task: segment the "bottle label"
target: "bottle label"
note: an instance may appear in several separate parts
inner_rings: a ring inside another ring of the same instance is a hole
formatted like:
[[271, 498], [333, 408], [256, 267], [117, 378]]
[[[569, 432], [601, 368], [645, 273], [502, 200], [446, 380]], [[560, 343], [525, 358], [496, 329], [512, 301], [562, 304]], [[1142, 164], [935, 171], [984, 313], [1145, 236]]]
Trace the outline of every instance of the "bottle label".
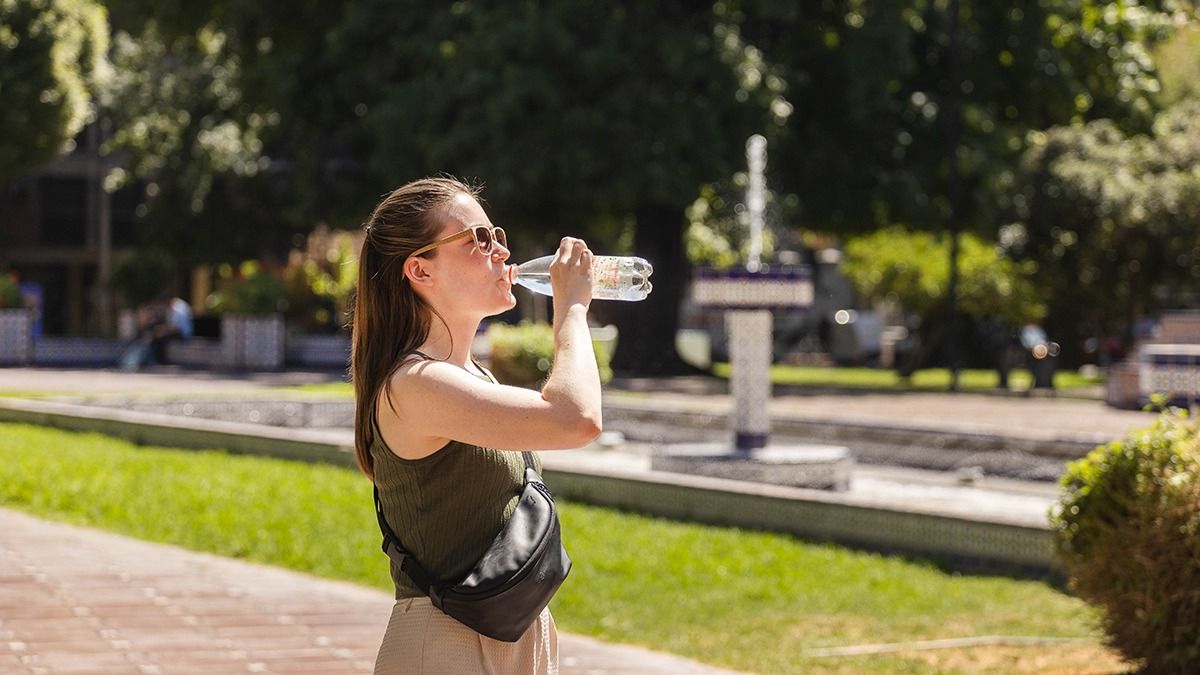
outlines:
[[598, 289], [613, 290], [618, 290], [620, 278], [619, 271], [619, 261], [614, 258], [610, 258], [605, 260], [597, 260], [593, 266], [593, 274], [594, 288]]

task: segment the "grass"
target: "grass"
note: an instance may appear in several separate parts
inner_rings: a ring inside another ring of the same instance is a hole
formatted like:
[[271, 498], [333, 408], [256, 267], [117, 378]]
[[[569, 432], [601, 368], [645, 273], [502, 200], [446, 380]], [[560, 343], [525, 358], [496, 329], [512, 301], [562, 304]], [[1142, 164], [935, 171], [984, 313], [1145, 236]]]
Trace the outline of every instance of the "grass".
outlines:
[[33, 399], [54, 396], [56, 392], [41, 391], [4, 390], [0, 392], [0, 398], [14, 398]]
[[[927, 369], [918, 371], [906, 382], [892, 370], [852, 367], [802, 367], [776, 364], [771, 366], [770, 377], [772, 384], [889, 391], [947, 391], [951, 375], [948, 369]], [[997, 390], [998, 376], [994, 370], [960, 370], [960, 390], [988, 392]], [[1055, 374], [1054, 382], [1057, 390], [1069, 391], [1103, 384], [1103, 378], [1087, 378], [1074, 371], [1060, 371]], [[354, 395], [350, 383], [333, 382], [292, 386], [287, 389], [313, 394], [332, 395], [350, 397]], [[1010, 375], [1010, 388], [1015, 391], [1028, 390], [1032, 384], [1032, 375], [1026, 370], [1014, 370]], [[732, 370], [728, 363], [715, 363], [711, 371], [715, 376], [728, 379]]]
[[[564, 535], [576, 567], [552, 605], [560, 628], [613, 641], [637, 643], [732, 668], [761, 672], [1019, 672], [1120, 670], [1122, 664], [1098, 643], [1094, 613], [1080, 601], [1040, 582], [947, 574], [930, 565], [803, 542], [788, 536], [686, 524], [569, 503], [562, 507]], [[0, 424], [0, 505], [143, 538], [389, 589], [385, 558], [380, 554], [369, 483], [353, 470], [211, 451], [186, 451], [140, 446], [97, 434], [81, 434], [25, 425]], [[1084, 638], [1081, 644], [914, 651], [871, 657], [809, 658], [803, 652], [811, 648], [982, 635], [1028, 635]]]
[[317, 383], [297, 385], [293, 385], [278, 387], [279, 389], [302, 392], [308, 394], [312, 394], [354, 398], [354, 392], [353, 385], [348, 382], [327, 382], [325, 383]]
[[[771, 365], [770, 378], [773, 384], [889, 390], [947, 390], [950, 382], [950, 371], [943, 368], [919, 370], [907, 381], [899, 377], [894, 370], [853, 367], [808, 367], [781, 365]], [[998, 374], [993, 370], [962, 370], [960, 374], [959, 385], [962, 390], [993, 391], [998, 387]], [[1055, 389], [1070, 390], [1103, 384], [1103, 379], [1085, 377], [1074, 371], [1059, 371], [1054, 376]], [[1017, 391], [1027, 390], [1031, 387], [1033, 379], [1029, 371], [1021, 369], [1010, 372], [1010, 388]], [[716, 363], [711, 371], [719, 377], [728, 378], [732, 370], [728, 363]]]

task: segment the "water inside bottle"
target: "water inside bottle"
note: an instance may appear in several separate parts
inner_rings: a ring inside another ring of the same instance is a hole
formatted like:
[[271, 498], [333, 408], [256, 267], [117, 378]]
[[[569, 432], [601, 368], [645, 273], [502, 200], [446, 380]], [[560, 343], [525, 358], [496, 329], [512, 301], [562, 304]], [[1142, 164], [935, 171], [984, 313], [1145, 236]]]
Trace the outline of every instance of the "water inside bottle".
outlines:
[[597, 256], [593, 265], [593, 299], [614, 299], [634, 301], [644, 299], [652, 289], [652, 285], [648, 278], [652, 271], [651, 266], [640, 258], [609, 256]]
[[[642, 258], [615, 256], [596, 256], [593, 263], [593, 299], [636, 301], [644, 299], [652, 291], [652, 285], [648, 278], [653, 272], [652, 266]], [[513, 282], [541, 294], [552, 295], [552, 286], [548, 270], [539, 269], [535, 270], [514, 268], [511, 273]]]

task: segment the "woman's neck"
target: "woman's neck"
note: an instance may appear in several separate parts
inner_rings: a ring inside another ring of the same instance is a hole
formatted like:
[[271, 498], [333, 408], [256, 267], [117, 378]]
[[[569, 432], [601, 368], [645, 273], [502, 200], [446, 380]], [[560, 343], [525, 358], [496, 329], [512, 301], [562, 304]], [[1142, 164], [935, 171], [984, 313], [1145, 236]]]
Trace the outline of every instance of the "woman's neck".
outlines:
[[481, 320], [480, 318], [446, 316], [445, 322], [435, 314], [431, 322], [429, 334], [423, 344], [419, 347], [419, 351], [432, 358], [443, 360], [467, 368], [471, 360], [473, 340]]

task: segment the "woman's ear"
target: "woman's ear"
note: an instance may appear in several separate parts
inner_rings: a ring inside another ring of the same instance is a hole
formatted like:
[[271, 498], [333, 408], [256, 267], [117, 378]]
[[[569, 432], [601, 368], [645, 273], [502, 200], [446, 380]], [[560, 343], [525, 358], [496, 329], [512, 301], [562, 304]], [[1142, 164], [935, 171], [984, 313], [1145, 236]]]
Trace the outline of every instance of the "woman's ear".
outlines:
[[406, 259], [403, 264], [403, 272], [413, 286], [428, 286], [432, 285], [432, 276], [430, 268], [426, 259], [414, 256]]

